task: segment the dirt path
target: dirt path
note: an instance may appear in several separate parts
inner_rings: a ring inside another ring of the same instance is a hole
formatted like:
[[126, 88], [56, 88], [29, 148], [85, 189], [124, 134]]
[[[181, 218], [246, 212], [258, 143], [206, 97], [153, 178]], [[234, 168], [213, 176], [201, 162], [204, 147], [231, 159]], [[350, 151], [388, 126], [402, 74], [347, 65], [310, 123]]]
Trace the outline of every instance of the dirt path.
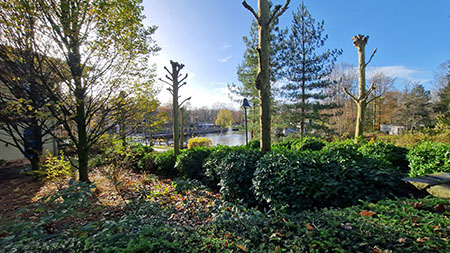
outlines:
[[0, 220], [8, 219], [12, 215], [21, 208], [31, 203], [33, 198], [43, 184], [42, 182], [35, 180], [32, 176], [22, 173], [21, 172], [25, 165], [23, 162], [17, 161], [19, 162], [14, 162], [0, 168]]

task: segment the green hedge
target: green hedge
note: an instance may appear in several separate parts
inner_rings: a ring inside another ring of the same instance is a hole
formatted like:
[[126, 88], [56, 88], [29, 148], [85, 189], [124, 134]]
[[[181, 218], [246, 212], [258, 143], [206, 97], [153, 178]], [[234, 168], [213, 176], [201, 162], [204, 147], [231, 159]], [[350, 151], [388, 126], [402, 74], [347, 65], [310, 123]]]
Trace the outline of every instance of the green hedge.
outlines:
[[423, 142], [411, 149], [407, 155], [407, 158], [409, 162], [410, 172], [410, 177], [420, 176], [440, 172], [450, 172], [450, 144], [434, 142]]
[[219, 181], [218, 185], [220, 188], [220, 192], [224, 199], [232, 201], [235, 200], [242, 200], [251, 205], [255, 204], [256, 200], [252, 188], [252, 181], [258, 160], [262, 157], [262, 153], [258, 150], [242, 147], [237, 147], [222, 151], [226, 154], [219, 158], [216, 154], [214, 168], [208, 168], [208, 175], [214, 174]]
[[[333, 147], [333, 149], [325, 149], [321, 151], [296, 152], [290, 151], [268, 153], [259, 161], [253, 182], [256, 195], [259, 201], [264, 201], [274, 209], [278, 209], [286, 205], [293, 210], [300, 210], [333, 206], [348, 206], [358, 203], [358, 199], [369, 200], [377, 200], [388, 196], [402, 175], [393, 173], [384, 167], [382, 163], [374, 159], [364, 157], [360, 155], [351, 153], [348, 149]], [[353, 154], [357, 157], [349, 157]]]
[[358, 152], [360, 152], [364, 157], [372, 158], [385, 163], [388, 166], [392, 167], [393, 170], [404, 172], [406, 173], [408, 170], [408, 161], [406, 157], [407, 153], [408, 153], [408, 149], [402, 147], [398, 147], [392, 144], [383, 142], [369, 142], [364, 144], [358, 148]]
[[195, 147], [195, 148], [184, 150], [177, 158], [176, 162], [175, 167], [181, 176], [185, 178], [195, 179], [200, 180], [204, 180], [204, 175], [203, 162], [208, 155], [212, 152], [212, 149], [204, 147]]
[[176, 176], [177, 174], [177, 170], [175, 169], [176, 157], [175, 157], [173, 149], [172, 149], [165, 152], [158, 153], [155, 158], [155, 161], [156, 173], [160, 175], [169, 176]]

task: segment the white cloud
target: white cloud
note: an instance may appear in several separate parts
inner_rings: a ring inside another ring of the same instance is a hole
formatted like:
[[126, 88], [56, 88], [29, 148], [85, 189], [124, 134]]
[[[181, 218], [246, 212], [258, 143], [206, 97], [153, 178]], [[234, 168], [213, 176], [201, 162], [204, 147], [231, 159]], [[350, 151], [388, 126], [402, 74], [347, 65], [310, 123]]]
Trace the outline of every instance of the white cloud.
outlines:
[[225, 63], [229, 61], [232, 57], [233, 56], [227, 56], [227, 57], [220, 59], [219, 60], [220, 63]]
[[417, 81], [421, 83], [426, 83], [432, 80], [430, 73], [429, 74], [427, 71], [423, 71], [405, 66], [398, 65], [400, 66], [389, 66], [373, 67], [369, 67], [367, 70], [367, 75], [369, 78], [372, 76], [377, 73], [383, 73], [388, 76], [395, 78], [399, 78], [413, 81]]
[[224, 50], [228, 49], [232, 47], [232, 45], [226, 42], [224, 42], [222, 48]]

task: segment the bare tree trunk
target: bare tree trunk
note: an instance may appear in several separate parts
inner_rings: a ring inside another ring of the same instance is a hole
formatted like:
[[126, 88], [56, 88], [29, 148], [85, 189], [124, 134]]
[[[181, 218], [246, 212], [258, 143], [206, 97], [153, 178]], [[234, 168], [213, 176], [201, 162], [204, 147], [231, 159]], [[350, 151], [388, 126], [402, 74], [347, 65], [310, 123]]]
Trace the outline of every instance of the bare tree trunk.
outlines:
[[255, 12], [253, 8], [244, 1], [242, 2], [243, 6], [251, 12], [257, 20], [258, 26], [259, 41], [257, 50], [259, 59], [259, 68], [255, 85], [258, 91], [260, 102], [260, 147], [262, 152], [268, 152], [271, 148], [271, 122], [270, 105], [271, 101], [270, 82], [270, 33], [273, 22], [281, 15], [285, 12], [291, 0], [286, 0], [285, 6], [276, 5], [271, 15], [269, 0], [258, 0], [258, 13]]
[[180, 81], [178, 77], [181, 77], [180, 72], [184, 67], [184, 65], [173, 61], [169, 61], [172, 67], [172, 71], [169, 71], [165, 66], [164, 69], [170, 74], [165, 77], [172, 82], [168, 82], [161, 79], [160, 80], [170, 85], [169, 90], [173, 96], [173, 131], [174, 153], [175, 157], [179, 154], [180, 146], [180, 122], [179, 124], [180, 116], [180, 108], [183, 104], [185, 102], [190, 99], [190, 97], [186, 99], [180, 103], [178, 101], [179, 96], [178, 94], [179, 88], [186, 84], [185, 80], [186, 80], [188, 76], [187, 73]]
[[357, 114], [355, 132], [355, 140], [357, 141], [358, 137], [363, 134], [364, 122], [363, 122], [365, 114], [367, 103], [367, 99], [370, 94], [375, 88], [374, 84], [372, 83], [368, 91], [366, 91], [366, 68], [372, 59], [376, 52], [376, 48], [373, 52], [368, 62], [365, 62], [365, 47], [367, 43], [369, 36], [364, 36], [359, 34], [353, 37], [353, 45], [357, 48], [358, 52], [359, 60], [358, 68], [359, 72], [358, 77], [358, 98], [349, 93], [345, 87], [344, 90], [352, 99], [356, 103], [357, 107]]

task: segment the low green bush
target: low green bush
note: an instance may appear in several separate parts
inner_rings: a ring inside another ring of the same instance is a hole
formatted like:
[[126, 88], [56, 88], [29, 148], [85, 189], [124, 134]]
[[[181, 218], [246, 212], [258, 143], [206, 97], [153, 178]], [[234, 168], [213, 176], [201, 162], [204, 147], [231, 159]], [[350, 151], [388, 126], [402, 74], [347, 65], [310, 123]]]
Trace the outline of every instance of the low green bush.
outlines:
[[155, 161], [156, 174], [165, 176], [169, 176], [173, 177], [177, 175], [177, 170], [175, 169], [176, 157], [175, 157], [173, 149], [172, 149], [165, 152], [158, 153], [155, 158], [154, 163]]
[[424, 142], [411, 149], [407, 155], [407, 158], [409, 162], [410, 172], [410, 177], [420, 176], [440, 172], [450, 172], [450, 144], [434, 142]]
[[220, 192], [225, 200], [233, 201], [238, 199], [242, 200], [251, 205], [256, 203], [254, 194], [252, 190], [252, 181], [258, 160], [261, 158], [262, 154], [259, 150], [251, 149], [243, 147], [236, 147], [227, 151], [226, 153], [217, 164], [215, 170], [215, 174], [219, 180]]
[[181, 176], [185, 178], [195, 179], [203, 181], [205, 175], [203, 167], [203, 162], [205, 159], [212, 151], [210, 148], [202, 147], [197, 147], [185, 150], [177, 157], [175, 167]]
[[320, 150], [325, 146], [327, 142], [315, 137], [302, 137], [298, 142], [294, 144], [293, 148], [296, 150]]
[[286, 205], [292, 210], [300, 210], [333, 206], [349, 206], [357, 203], [359, 199], [368, 200], [376, 200], [388, 196], [401, 176], [400, 174], [394, 174], [384, 167], [382, 163], [374, 159], [364, 157], [351, 149], [333, 146], [333, 148], [320, 151], [307, 151], [299, 152], [289, 151], [268, 153], [259, 161], [253, 182], [255, 193], [258, 199], [267, 203], [274, 209], [279, 209]]
[[248, 142], [248, 147], [255, 149], [259, 149], [260, 147], [260, 140], [258, 139], [253, 139]]
[[218, 185], [220, 181], [220, 180], [216, 172], [221, 163], [223, 159], [228, 153], [228, 152], [233, 149], [238, 147], [223, 146], [219, 145], [220, 146], [215, 146], [212, 150], [210, 154], [203, 162], [203, 170], [204, 168], [206, 178], [205, 179], [205, 183], [209, 186], [213, 188], [218, 190]]
[[358, 150], [362, 155], [366, 157], [375, 159], [379, 161], [383, 162], [387, 165], [392, 167], [392, 169], [407, 173], [408, 169], [408, 161], [406, 158], [407, 152], [408, 154], [408, 149], [402, 147], [398, 147], [390, 143], [380, 142], [375, 142], [371, 141], [359, 147]]

